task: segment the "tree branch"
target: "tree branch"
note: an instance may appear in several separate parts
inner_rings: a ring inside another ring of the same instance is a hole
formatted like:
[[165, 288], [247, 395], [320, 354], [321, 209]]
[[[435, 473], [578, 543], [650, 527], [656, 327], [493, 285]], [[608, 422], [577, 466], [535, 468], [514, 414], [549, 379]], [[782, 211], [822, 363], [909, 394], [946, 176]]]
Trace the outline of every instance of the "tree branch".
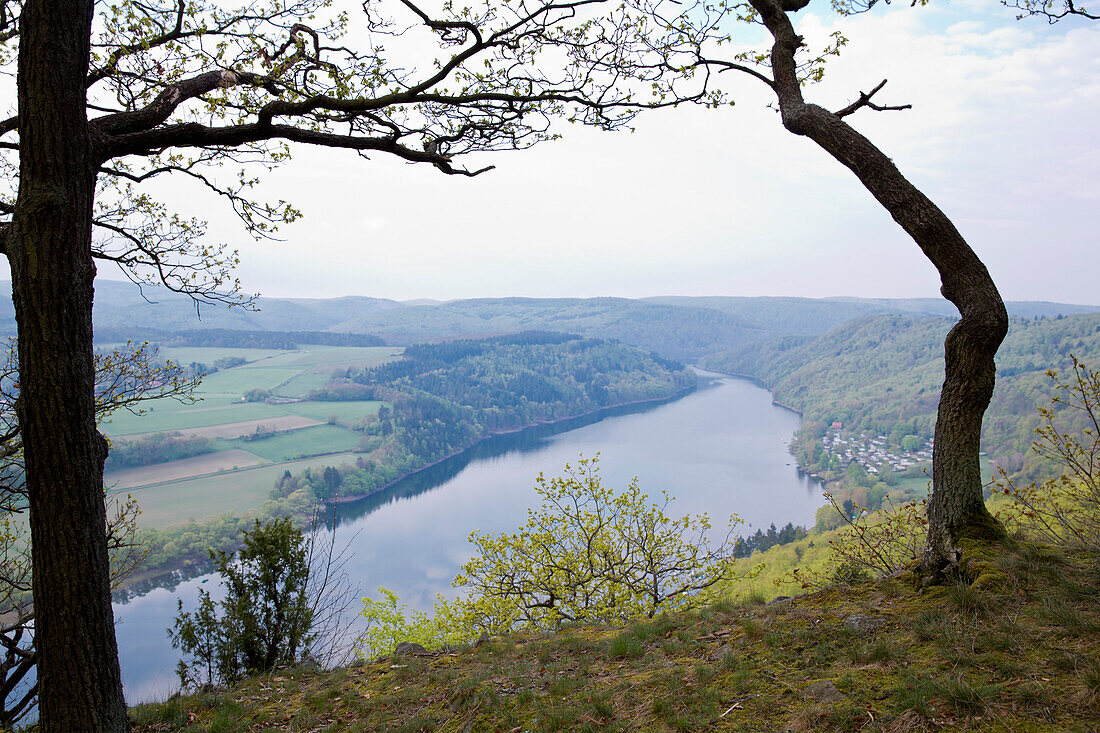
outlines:
[[851, 114], [865, 106], [876, 111], [899, 111], [913, 108], [911, 104], [895, 106], [878, 105], [872, 102], [872, 97], [884, 87], [888, 80], [884, 79], [880, 83], [869, 92], [860, 92], [859, 97], [856, 101], [844, 108], [833, 113], [840, 119]]

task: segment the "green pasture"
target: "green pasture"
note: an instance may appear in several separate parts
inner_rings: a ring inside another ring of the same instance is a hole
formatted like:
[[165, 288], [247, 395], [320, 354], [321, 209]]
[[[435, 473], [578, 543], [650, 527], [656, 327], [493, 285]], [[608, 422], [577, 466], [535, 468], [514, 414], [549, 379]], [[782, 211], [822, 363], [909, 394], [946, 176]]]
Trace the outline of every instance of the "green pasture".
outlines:
[[202, 393], [234, 396], [239, 398], [244, 392], [254, 389], [262, 389], [271, 390], [300, 374], [302, 369], [290, 366], [245, 365], [221, 371], [203, 377], [200, 387]]
[[240, 438], [229, 440], [217, 440], [220, 448], [240, 448], [268, 460], [279, 462], [336, 451], [350, 451], [357, 447], [360, 437], [358, 433], [334, 425], [318, 425], [272, 436], [264, 439], [246, 441]]
[[142, 403], [145, 413], [138, 416], [124, 410], [117, 413], [103, 426], [106, 433], [113, 436], [193, 429], [249, 420], [271, 418], [292, 414], [324, 420], [334, 414], [342, 421], [358, 420], [364, 415], [376, 412], [380, 403], [367, 401], [344, 403], [306, 403], [286, 405], [241, 402], [244, 392], [253, 389], [268, 389], [281, 396], [302, 397], [328, 382], [333, 369], [351, 366], [371, 366], [396, 358], [403, 350], [399, 347], [353, 347], [310, 346], [297, 351], [200, 347], [173, 347], [160, 350], [162, 355], [182, 363], [201, 362], [209, 365], [218, 359], [236, 356], [247, 359], [249, 363], [207, 375], [194, 394], [198, 402], [184, 403], [171, 399], [152, 400]]
[[345, 347], [310, 345], [304, 345], [298, 353], [298, 358], [290, 362], [297, 366], [334, 369], [354, 366], [365, 367], [376, 366], [399, 357], [403, 351], [403, 347]]
[[[928, 493], [928, 488], [932, 478], [930, 463], [927, 475], [913, 478], [903, 478], [899, 480], [896, 486], [892, 487], [893, 492], [902, 492], [906, 495], [915, 497], [919, 499], [924, 498]], [[982, 455], [980, 459], [982, 482], [987, 485], [994, 477], [992, 467], [987, 456]]]
[[378, 410], [384, 403], [379, 401], [335, 401], [331, 402], [302, 402], [277, 406], [293, 414], [314, 419], [327, 421], [331, 416], [335, 416], [338, 421], [347, 423], [357, 421], [364, 416], [376, 414]]
[[250, 362], [295, 353], [281, 350], [210, 347], [160, 347], [157, 352], [157, 358], [162, 359], [169, 359], [177, 363], [185, 365], [196, 362], [212, 366], [215, 361], [225, 358], [238, 357], [243, 358]]
[[118, 436], [165, 431], [180, 431], [250, 420], [279, 417], [290, 413], [278, 406], [259, 403], [212, 404], [207, 400], [190, 405], [183, 405], [167, 400], [157, 400], [146, 404], [147, 413], [140, 415], [135, 415], [124, 410], [115, 414], [102, 428], [108, 435]]
[[299, 373], [273, 391], [276, 396], [299, 398], [307, 396], [310, 391], [322, 387], [330, 381], [331, 375], [326, 371], [319, 372], [313, 371]]
[[157, 528], [227, 512], [242, 513], [258, 508], [268, 498], [277, 481], [287, 469], [293, 474], [308, 469], [355, 462], [355, 454], [343, 453], [276, 464], [228, 471], [211, 476], [176, 481], [130, 489], [122, 494], [130, 493], [138, 502], [142, 510], [139, 525]]

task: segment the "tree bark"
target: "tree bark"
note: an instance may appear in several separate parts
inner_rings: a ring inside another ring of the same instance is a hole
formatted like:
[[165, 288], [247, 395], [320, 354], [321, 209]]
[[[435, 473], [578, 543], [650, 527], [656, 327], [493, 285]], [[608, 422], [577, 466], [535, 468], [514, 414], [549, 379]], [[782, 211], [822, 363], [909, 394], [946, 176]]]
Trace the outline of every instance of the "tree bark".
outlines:
[[94, 266], [90, 252], [96, 162], [86, 116], [86, 88], [93, 0], [65, 2], [29, 0], [22, 10], [17, 87], [20, 125], [20, 184], [12, 226], [6, 242], [11, 267], [18, 332], [20, 387], [18, 410], [24, 448], [33, 558], [33, 589], [40, 698], [40, 730], [101, 732], [128, 731], [111, 607], [102, 470], [108, 447], [95, 424], [92, 313]]
[[961, 317], [945, 340], [946, 371], [937, 416], [933, 454], [933, 487], [928, 510], [928, 552], [924, 566], [935, 573], [959, 561], [961, 540], [968, 537], [1001, 537], [1004, 531], [984, 506], [979, 459], [981, 423], [995, 384], [995, 354], [1007, 332], [1009, 316], [988, 271], [946, 215], [903, 176], [890, 159], [870, 141], [829, 110], [803, 101], [794, 54], [802, 43], [785, 10], [796, 10], [806, 4], [800, 0], [749, 0], [774, 38], [771, 56], [773, 83], [785, 128], [795, 134], [808, 137], [852, 171], [898, 223], [911, 236], [941, 275], [941, 294], [957, 307]]

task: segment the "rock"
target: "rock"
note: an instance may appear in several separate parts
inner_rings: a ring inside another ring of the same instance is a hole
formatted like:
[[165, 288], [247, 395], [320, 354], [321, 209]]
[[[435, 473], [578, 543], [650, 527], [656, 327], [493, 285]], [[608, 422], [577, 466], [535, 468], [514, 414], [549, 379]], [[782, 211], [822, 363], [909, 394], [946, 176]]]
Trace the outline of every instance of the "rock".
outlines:
[[838, 690], [832, 682], [828, 680], [821, 680], [812, 684], [805, 689], [803, 693], [806, 697], [817, 702], [837, 702], [846, 699], [846, 696]]
[[791, 596], [783, 596], [781, 595], [768, 602], [766, 605], [770, 606], [791, 600]]
[[425, 647], [417, 643], [405, 642], [399, 642], [395, 648], [394, 652], [394, 656], [418, 655], [426, 655], [428, 652]]
[[858, 632], [872, 632], [883, 626], [885, 622], [880, 618], [870, 615], [857, 613], [849, 616], [845, 619], [844, 624], [848, 628]]

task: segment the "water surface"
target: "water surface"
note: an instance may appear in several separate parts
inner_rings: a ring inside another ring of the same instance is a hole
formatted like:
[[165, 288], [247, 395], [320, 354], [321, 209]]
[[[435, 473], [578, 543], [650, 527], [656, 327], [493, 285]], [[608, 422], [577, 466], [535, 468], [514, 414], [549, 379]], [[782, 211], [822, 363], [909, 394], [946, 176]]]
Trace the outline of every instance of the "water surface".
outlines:
[[[599, 453], [604, 484], [620, 488], [637, 475], [642, 489], [656, 497], [664, 489], [677, 498], [668, 511], [670, 516], [707, 512], [717, 528], [723, 528], [729, 515], [736, 512], [744, 521], [741, 534], [789, 522], [810, 525], [822, 500], [817, 482], [799, 473], [786, 447], [800, 422], [799, 415], [772, 404], [769, 392], [749, 382], [702, 371], [699, 390], [679, 400], [604, 417], [594, 422], [542, 428], [489, 440], [468, 453], [400, 483], [380, 495], [335, 507], [336, 544], [352, 543], [348, 571], [365, 594], [376, 595], [378, 585], [392, 589], [413, 608], [430, 609], [437, 593], [454, 594], [449, 582], [470, 554], [467, 539], [471, 531], [511, 531], [526, 520], [526, 511], [538, 498], [532, 488], [537, 474], [558, 475], [566, 463]], [[208, 575], [179, 582], [173, 589], [160, 588], [115, 607], [124, 683], [129, 703], [162, 699], [176, 689], [175, 666], [178, 655], [164, 634], [176, 613], [177, 596], [186, 608], [195, 603], [199, 589], [215, 585]]]

